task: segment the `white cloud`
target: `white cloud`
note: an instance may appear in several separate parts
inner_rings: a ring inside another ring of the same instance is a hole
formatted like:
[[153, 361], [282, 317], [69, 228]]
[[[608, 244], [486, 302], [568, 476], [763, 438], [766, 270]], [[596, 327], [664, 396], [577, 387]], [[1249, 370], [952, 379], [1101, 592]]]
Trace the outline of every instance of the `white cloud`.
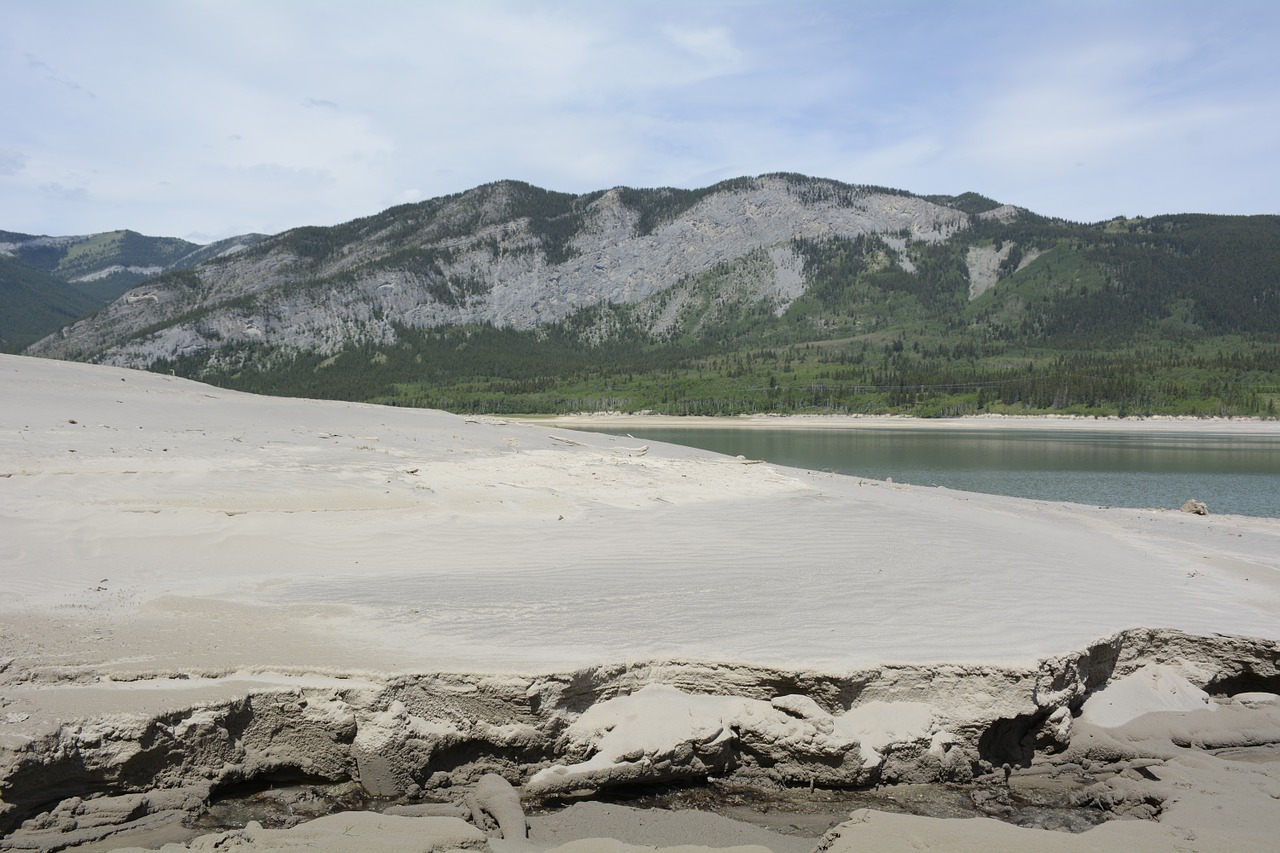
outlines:
[[1174, 126], [1200, 120], [1181, 104], [1165, 105], [1153, 102], [1149, 78], [1159, 71], [1159, 61], [1166, 53], [1149, 44], [1113, 41], [1092, 43], [1023, 57], [1009, 63], [1010, 84], [994, 96], [981, 101], [959, 144], [973, 150], [974, 156], [1014, 171], [1057, 170], [1099, 157], [1111, 157], [1163, 135]]
[[744, 55], [734, 43], [729, 31], [723, 26], [688, 28], [676, 26], [662, 27], [662, 33], [694, 63], [693, 75], [697, 77], [730, 74], [744, 70], [746, 64]]
[[[1099, 220], [1124, 210], [1150, 213], [1196, 209], [1248, 213], [1266, 210], [1244, 194], [1218, 189], [1216, 202], [1201, 179], [1211, 172], [1235, 171], [1244, 161], [1216, 158], [1240, 147], [1237, 141], [1243, 129], [1256, 121], [1257, 111], [1274, 115], [1276, 95], [1265, 95], [1266, 107], [1254, 95], [1240, 96], [1251, 84], [1242, 80], [1227, 86], [1207, 86], [1201, 69], [1215, 58], [1187, 29], [1153, 27], [1145, 32], [1132, 31], [1089, 38], [1070, 32], [1060, 39], [1011, 53], [1002, 72], [1003, 84], [972, 103], [969, 114], [956, 124], [949, 149], [943, 156], [946, 171], [974, 176], [969, 187], [1055, 215], [1084, 220]], [[1276, 141], [1277, 121], [1265, 120], [1271, 128], [1255, 130]]]
[[414, 203], [423, 200], [424, 196], [421, 190], [415, 188], [411, 188], [402, 191], [393, 196], [389, 201], [388, 206], [393, 206]]
[[39, 3], [8, 10], [0, 41], [0, 111], [24, 118], [0, 127], [0, 229], [68, 234], [130, 226], [150, 233], [229, 234], [345, 221], [412, 198], [437, 196], [508, 176], [568, 192], [625, 184], [694, 186], [742, 174], [789, 170], [928, 193], [975, 190], [1053, 215], [1101, 219], [1121, 210], [1275, 211], [1279, 194], [1272, 159], [1280, 140], [1280, 74], [1271, 58], [1280, 10], [1229, 1], [1209, 8], [1182, 0], [964, 5], [871, 0], [793, 3], [764, 0], [564, 2], [374, 2], [364, 5], [232, 1], [171, 3], [76, 3], [75, 14]]
[[85, 187], [68, 187], [56, 182], [48, 182], [40, 185], [39, 189], [46, 197], [66, 202], [83, 202], [90, 197]]
[[14, 176], [20, 174], [24, 169], [28, 160], [27, 156], [19, 151], [0, 148], [0, 176]]
[[24, 55], [28, 67], [45, 80], [76, 94], [90, 98], [97, 97], [92, 91], [32, 54], [28, 53]]

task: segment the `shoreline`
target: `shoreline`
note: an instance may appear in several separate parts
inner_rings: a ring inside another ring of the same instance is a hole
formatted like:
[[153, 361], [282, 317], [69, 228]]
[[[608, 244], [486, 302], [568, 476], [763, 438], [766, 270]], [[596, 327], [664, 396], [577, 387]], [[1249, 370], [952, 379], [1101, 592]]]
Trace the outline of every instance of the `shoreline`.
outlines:
[[809, 414], [782, 415], [760, 414], [717, 417], [650, 414], [580, 413], [571, 415], [525, 415], [502, 418], [510, 422], [537, 426], [580, 427], [640, 427], [710, 429], [852, 430], [863, 429], [894, 430], [1000, 430], [1007, 429], [1061, 431], [1094, 431], [1140, 433], [1178, 433], [1216, 435], [1243, 435], [1280, 437], [1280, 421], [1238, 418], [1204, 418], [1173, 416], [1131, 418], [1058, 415], [982, 415], [938, 419], [888, 415], [831, 415]]

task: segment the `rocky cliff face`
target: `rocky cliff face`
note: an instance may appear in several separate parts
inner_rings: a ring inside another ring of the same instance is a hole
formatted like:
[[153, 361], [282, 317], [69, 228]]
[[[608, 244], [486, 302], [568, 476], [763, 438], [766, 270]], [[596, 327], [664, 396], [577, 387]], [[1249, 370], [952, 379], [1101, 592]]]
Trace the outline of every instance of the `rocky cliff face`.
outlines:
[[151, 237], [127, 230], [87, 235], [49, 237], [0, 231], [0, 297], [5, 309], [0, 319], [0, 347], [13, 352], [100, 308], [147, 279], [240, 251], [264, 238], [260, 235], [246, 235], [203, 246], [175, 238]]
[[900, 255], [905, 269], [909, 242], [939, 242], [970, 225], [969, 214], [910, 195], [795, 176], [778, 175], [735, 181], [704, 191], [639, 191], [618, 189], [576, 197], [552, 194], [515, 182], [492, 184], [455, 196], [400, 208], [330, 229], [298, 229], [181, 272], [164, 276], [133, 289], [99, 313], [35, 344], [31, 354], [144, 368], [157, 360], [209, 353], [230, 343], [240, 349], [259, 342], [287, 351], [333, 352], [350, 342], [392, 343], [398, 326], [424, 328], [473, 322], [528, 329], [601, 303], [636, 304], [671, 290], [672, 297], [641, 313], [650, 332], [660, 337], [688, 305], [690, 295], [677, 289], [723, 264], [749, 264], [742, 297], [770, 303], [780, 312], [805, 289], [803, 262], [789, 247], [792, 240], [881, 235]]

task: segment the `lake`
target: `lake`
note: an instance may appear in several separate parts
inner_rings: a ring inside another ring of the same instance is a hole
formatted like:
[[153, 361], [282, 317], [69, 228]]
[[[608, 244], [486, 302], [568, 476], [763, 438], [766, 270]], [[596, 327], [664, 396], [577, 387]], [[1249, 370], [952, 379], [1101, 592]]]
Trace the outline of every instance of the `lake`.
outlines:
[[647, 427], [630, 424], [624, 429], [580, 428], [684, 445], [796, 467], [961, 490], [1105, 506], [1176, 509], [1191, 497], [1205, 502], [1212, 513], [1280, 517], [1280, 436], [1034, 429], [923, 429], [901, 428], [808, 429]]

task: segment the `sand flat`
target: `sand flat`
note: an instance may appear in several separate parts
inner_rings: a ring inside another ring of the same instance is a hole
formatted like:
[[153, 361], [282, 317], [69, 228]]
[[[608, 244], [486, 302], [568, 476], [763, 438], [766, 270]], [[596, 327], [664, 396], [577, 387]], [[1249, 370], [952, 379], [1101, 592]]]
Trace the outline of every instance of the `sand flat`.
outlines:
[[[117, 685], [134, 679], [321, 675], [383, 683], [399, 673], [467, 672], [524, 676], [620, 662], [690, 660], [833, 672], [898, 663], [1026, 666], [1124, 629], [1143, 627], [1280, 638], [1280, 520], [1087, 507], [907, 486], [748, 462], [687, 448], [569, 430], [572, 420], [526, 423], [355, 404], [255, 397], [154, 374], [0, 355], [0, 585], [0, 633], [4, 660], [0, 740], [15, 745], [81, 716], [179, 707], [182, 685], [161, 683], [122, 702]], [[1107, 429], [1274, 432], [1277, 426], [1260, 422], [1110, 421]], [[250, 689], [225, 681], [216, 695]]]
[[[741, 461], [691, 449], [614, 437], [431, 412], [242, 395], [163, 376], [15, 357], [2, 360], [4, 451], [0, 482], [8, 551], [0, 564], [8, 607], [66, 617], [60, 647], [72, 648], [77, 630], [96, 636], [87, 663], [136, 668], [215, 664], [210, 650], [226, 646], [230, 665], [351, 666], [353, 642], [367, 668], [540, 670], [612, 659], [686, 656], [839, 667], [894, 661], [1020, 661], [1070, 648], [1122, 628], [1141, 625], [1274, 636], [1280, 634], [1280, 520], [1095, 508], [904, 486]], [[203, 635], [219, 627], [198, 618], [198, 611], [270, 626], [271, 644], [237, 642]], [[195, 657], [169, 643], [151, 649], [145, 626], [166, 637], [166, 619], [182, 623]], [[317, 629], [333, 641], [308, 642], [302, 659], [282, 640], [296, 629], [302, 637]], [[101, 633], [125, 613], [140, 617], [111, 636]]]

